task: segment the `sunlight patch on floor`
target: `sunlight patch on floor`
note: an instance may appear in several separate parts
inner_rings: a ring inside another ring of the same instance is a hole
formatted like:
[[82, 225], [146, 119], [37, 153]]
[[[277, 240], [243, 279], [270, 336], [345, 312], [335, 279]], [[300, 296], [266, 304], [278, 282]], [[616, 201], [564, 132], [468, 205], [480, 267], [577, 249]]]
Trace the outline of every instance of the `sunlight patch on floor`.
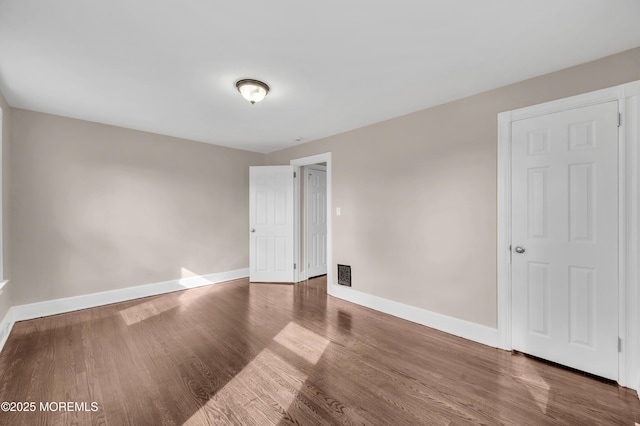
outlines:
[[[189, 418], [183, 425], [196, 425], [213, 423], [234, 424], [278, 424], [283, 418], [307, 379], [307, 374], [268, 347], [263, 350], [204, 405]], [[318, 362], [329, 343], [328, 340], [309, 330], [290, 321], [272, 340], [314, 365]]]
[[329, 344], [329, 340], [297, 324], [291, 322], [275, 336], [273, 340], [300, 356], [312, 364], [316, 364]]
[[181, 310], [188, 308], [191, 304], [198, 300], [203, 294], [196, 291], [184, 291], [179, 297], [176, 305], [180, 306]]
[[119, 314], [128, 326], [134, 325], [154, 316], [158, 315], [171, 309], [177, 306], [177, 303], [173, 301], [168, 301], [160, 305], [158, 300], [151, 300], [119, 311]]
[[[181, 270], [181, 274], [180, 285], [188, 289], [213, 284], [215, 283], [207, 279], [186, 268], [182, 267]], [[179, 304], [182, 310], [187, 308], [201, 296], [201, 293], [197, 292], [183, 291], [179, 298]]]
[[530, 370], [523, 375], [515, 378], [525, 386], [543, 414], [547, 414], [547, 409], [550, 389], [550, 385], [534, 370]]
[[[126, 324], [130, 326], [179, 306], [181, 310], [186, 309], [202, 295], [197, 292], [184, 291], [178, 298], [178, 300], [154, 300], [136, 305], [120, 311], [120, 314]], [[180, 285], [186, 289], [212, 284], [213, 282], [193, 272], [186, 268], [181, 267], [181, 278], [179, 281]]]

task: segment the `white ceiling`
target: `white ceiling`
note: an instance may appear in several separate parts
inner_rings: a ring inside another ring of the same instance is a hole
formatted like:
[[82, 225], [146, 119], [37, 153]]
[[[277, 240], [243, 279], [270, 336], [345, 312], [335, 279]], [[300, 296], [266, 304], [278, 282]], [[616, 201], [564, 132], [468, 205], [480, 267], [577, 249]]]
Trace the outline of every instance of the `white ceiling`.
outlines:
[[[231, 1], [209, 0], [0, 0], [0, 88], [11, 106], [153, 132], [264, 153], [305, 142], [363, 126], [632, 48], [640, 45], [640, 0], [350, 0], [346, 1], [260, 0]], [[264, 80], [273, 89], [263, 102], [252, 106], [237, 93], [234, 82], [244, 77]]]

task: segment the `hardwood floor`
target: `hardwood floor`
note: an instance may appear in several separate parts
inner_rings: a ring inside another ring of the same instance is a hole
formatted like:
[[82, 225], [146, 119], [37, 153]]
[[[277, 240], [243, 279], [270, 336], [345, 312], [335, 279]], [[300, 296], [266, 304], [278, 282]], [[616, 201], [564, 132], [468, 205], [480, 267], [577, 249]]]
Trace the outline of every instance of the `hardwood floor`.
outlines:
[[632, 425], [640, 421], [640, 402], [633, 391], [517, 354], [494, 349], [326, 296], [324, 277], [293, 286], [252, 284], [241, 280], [50, 317], [16, 323], [0, 357], [0, 401], [35, 403], [34, 412], [0, 412], [1, 425], [103, 424], [108, 425], [192, 425], [223, 424], [278, 425], [368, 424], [373, 425], [507, 424], [526, 425]]

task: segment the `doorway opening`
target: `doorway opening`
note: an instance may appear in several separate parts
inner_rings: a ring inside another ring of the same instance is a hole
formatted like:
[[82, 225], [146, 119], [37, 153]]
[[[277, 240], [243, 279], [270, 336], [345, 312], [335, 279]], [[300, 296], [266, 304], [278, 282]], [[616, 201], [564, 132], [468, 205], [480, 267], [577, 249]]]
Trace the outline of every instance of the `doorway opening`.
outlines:
[[300, 182], [294, 187], [295, 210], [294, 214], [295, 218], [294, 242], [295, 246], [295, 263], [302, 266], [294, 271], [295, 283], [317, 276], [327, 274], [327, 293], [331, 288], [333, 280], [332, 245], [332, 217], [331, 212], [332, 190], [331, 186], [332, 180], [331, 152], [292, 160], [290, 164], [297, 168], [297, 175], [301, 177]]
[[326, 275], [327, 271], [327, 217], [326, 202], [327, 198], [326, 183], [326, 163], [304, 166], [301, 174], [302, 180], [300, 186], [302, 194], [300, 198], [301, 222], [300, 244], [301, 250], [301, 273], [307, 280], [319, 276]]

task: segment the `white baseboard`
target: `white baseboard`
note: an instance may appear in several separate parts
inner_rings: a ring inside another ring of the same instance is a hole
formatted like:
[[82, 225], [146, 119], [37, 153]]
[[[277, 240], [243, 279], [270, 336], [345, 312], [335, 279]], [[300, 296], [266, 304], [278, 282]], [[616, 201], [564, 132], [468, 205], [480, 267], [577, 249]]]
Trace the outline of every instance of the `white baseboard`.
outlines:
[[[228, 281], [249, 276], [249, 268], [180, 279], [114, 290], [11, 307], [0, 325], [0, 351], [4, 345], [12, 327], [15, 322], [74, 311], [119, 302]], [[329, 290], [331, 295], [353, 303], [401, 318], [492, 347], [498, 347], [498, 333], [496, 329], [419, 308], [354, 290], [347, 287], [332, 285]]]
[[11, 315], [10, 319], [14, 322], [69, 312], [119, 302], [197, 287], [248, 277], [250, 269], [246, 268], [237, 270], [179, 279], [144, 285], [83, 295], [34, 303], [14, 306], [10, 310], [7, 316]]
[[448, 316], [398, 302], [354, 290], [348, 287], [332, 285], [329, 292], [332, 296], [391, 315], [451, 334], [460, 337], [492, 347], [498, 347], [498, 330], [494, 328]]

